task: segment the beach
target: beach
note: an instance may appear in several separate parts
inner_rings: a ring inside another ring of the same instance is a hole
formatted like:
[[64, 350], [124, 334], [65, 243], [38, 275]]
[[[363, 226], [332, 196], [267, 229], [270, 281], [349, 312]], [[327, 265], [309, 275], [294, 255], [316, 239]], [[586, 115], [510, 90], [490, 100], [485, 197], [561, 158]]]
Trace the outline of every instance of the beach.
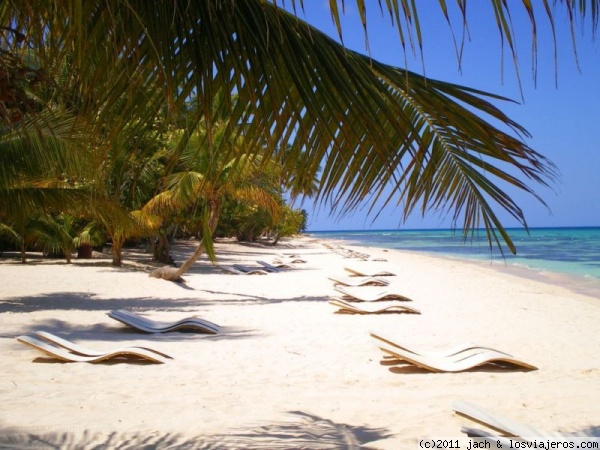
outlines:
[[[0, 259], [0, 373], [0, 445], [16, 448], [319, 448], [416, 449], [419, 437], [462, 438], [461, 426], [483, 427], [452, 412], [453, 401], [464, 400], [515, 420], [546, 430], [591, 433], [600, 431], [600, 366], [599, 347], [600, 299], [560, 286], [517, 276], [482, 263], [468, 263], [412, 252], [350, 246], [306, 236], [287, 240], [276, 246], [220, 241], [216, 244], [218, 260], [216, 266], [203, 258], [185, 277], [185, 285], [148, 277], [150, 254], [127, 249], [124, 268], [111, 267], [109, 257], [76, 261], [68, 266], [63, 260], [32, 259], [28, 264]], [[386, 364], [371, 331], [423, 348], [440, 349], [454, 344], [473, 343], [494, 347], [538, 367], [535, 371], [485, 369], [456, 373], [434, 373]], [[344, 276], [344, 266], [383, 268], [397, 273], [392, 282], [422, 314], [340, 315], [328, 301], [335, 293], [330, 276]], [[91, 348], [106, 349], [128, 345], [151, 346], [174, 357], [165, 364], [113, 363], [60, 363], [18, 342], [14, 337], [42, 329]], [[123, 308], [156, 320], [171, 321], [196, 315], [221, 326], [219, 335], [184, 333], [144, 334], [107, 317], [106, 312]], [[252, 265], [292, 253], [307, 261], [294, 269], [266, 275], [234, 275], [219, 267], [236, 263]], [[172, 254], [179, 263], [193, 251], [194, 241], [177, 244]], [[361, 261], [352, 254], [367, 254], [386, 262]]]

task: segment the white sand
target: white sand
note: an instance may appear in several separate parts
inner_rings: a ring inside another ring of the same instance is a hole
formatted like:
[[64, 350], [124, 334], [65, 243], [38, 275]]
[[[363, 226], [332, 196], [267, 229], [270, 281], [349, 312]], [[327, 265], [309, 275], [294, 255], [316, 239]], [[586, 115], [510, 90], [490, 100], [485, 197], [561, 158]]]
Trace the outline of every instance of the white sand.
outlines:
[[[102, 448], [348, 448], [416, 449], [416, 438], [428, 436], [462, 438], [461, 427], [477, 425], [453, 413], [451, 403], [458, 398], [543, 429], [569, 431], [600, 430], [600, 299], [572, 292], [567, 288], [515, 276], [492, 268], [487, 263], [473, 264], [410, 253], [369, 248], [356, 250], [387, 258], [389, 262], [367, 263], [343, 257], [313, 238], [301, 238], [277, 247], [246, 246], [230, 243], [218, 244], [220, 264], [266, 260], [293, 250], [309, 261], [299, 269], [265, 276], [230, 275], [202, 260], [187, 277], [186, 286], [150, 278], [143, 268], [148, 255], [140, 255], [141, 264], [112, 269], [108, 260], [78, 261], [69, 266], [60, 261], [34, 261], [26, 265], [2, 259], [0, 270], [0, 445], [34, 448], [87, 448], [97, 444]], [[483, 370], [450, 374], [398, 370], [381, 364], [383, 354], [368, 331], [376, 331], [422, 348], [470, 342], [495, 347], [539, 367], [533, 372]], [[334, 290], [328, 275], [344, 275], [344, 265], [378, 267], [398, 272], [393, 283], [422, 311], [422, 315], [396, 314], [361, 316], [334, 314], [335, 308], [326, 302]], [[109, 349], [128, 344], [152, 346], [175, 357], [165, 365], [121, 363], [97, 364], [56, 362], [17, 342], [14, 337], [43, 329], [92, 348]], [[157, 320], [172, 321], [195, 314], [223, 326], [220, 336], [179, 333], [152, 335], [138, 333], [105, 316], [111, 309], [129, 309]], [[191, 252], [191, 243], [179, 247], [182, 256]]]

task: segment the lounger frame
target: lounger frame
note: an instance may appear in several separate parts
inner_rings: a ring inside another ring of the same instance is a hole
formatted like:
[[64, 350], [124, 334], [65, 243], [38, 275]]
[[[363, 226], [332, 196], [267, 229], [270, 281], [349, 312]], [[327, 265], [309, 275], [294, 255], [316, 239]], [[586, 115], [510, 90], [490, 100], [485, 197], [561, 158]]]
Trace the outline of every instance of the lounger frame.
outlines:
[[459, 344], [447, 348], [436, 350], [429, 350], [415, 349], [414, 346], [410, 346], [390, 337], [386, 337], [378, 333], [371, 331], [370, 335], [374, 338], [399, 350], [411, 353], [420, 356], [431, 358], [446, 358], [486, 351], [493, 351], [501, 353], [512, 358], [512, 355], [491, 347], [472, 344]]
[[369, 302], [389, 300], [410, 301], [413, 300], [399, 293], [374, 287], [354, 287], [334, 286], [334, 289], [338, 292], [346, 296], [345, 300], [356, 301]]
[[330, 304], [339, 308], [339, 312], [343, 313], [362, 314], [379, 314], [402, 313], [420, 314], [421, 312], [417, 309], [402, 305], [391, 305], [379, 307], [372, 307], [375, 305], [369, 304], [359, 306], [355, 304], [352, 304], [340, 298], [334, 297], [329, 302]]
[[373, 269], [369, 270], [365, 269], [360, 269], [348, 267], [343, 268], [352, 275], [350, 276], [371, 276], [375, 277], [386, 276], [396, 276], [396, 274], [385, 270], [381, 270]]
[[400, 360], [429, 371], [436, 372], [461, 372], [491, 364], [503, 363], [503, 369], [508, 370], [507, 364], [513, 366], [517, 369], [532, 370], [537, 370], [537, 367], [497, 351], [468, 352], [455, 359], [443, 358], [436, 358], [420, 356], [409, 352], [403, 352], [396, 348], [386, 347], [379, 347], [382, 351]]
[[[42, 339], [52, 344], [63, 348], [73, 353], [84, 356], [103, 356], [106, 352], [88, 348], [65, 339], [48, 332], [42, 330], [33, 332], [34, 336]], [[115, 352], [130, 350], [139, 350], [153, 352], [165, 358], [172, 359], [170, 355], [148, 347], [136, 346], [124, 346], [110, 351]]]
[[173, 322], [162, 322], [149, 319], [126, 310], [115, 310], [107, 313], [108, 316], [127, 325], [148, 333], [160, 333], [183, 330], [188, 330], [211, 334], [217, 334], [221, 331], [218, 325], [201, 318], [193, 317], [186, 318]]
[[139, 348], [135, 349], [131, 348], [113, 350], [94, 356], [88, 356], [70, 352], [62, 347], [58, 347], [36, 337], [24, 335], [16, 338], [19, 342], [35, 349], [53, 358], [68, 362], [79, 362], [96, 363], [108, 360], [113, 360], [126, 358], [128, 359], [135, 358], [145, 360], [154, 363], [162, 364], [166, 362], [166, 359], [153, 351], [149, 351]]

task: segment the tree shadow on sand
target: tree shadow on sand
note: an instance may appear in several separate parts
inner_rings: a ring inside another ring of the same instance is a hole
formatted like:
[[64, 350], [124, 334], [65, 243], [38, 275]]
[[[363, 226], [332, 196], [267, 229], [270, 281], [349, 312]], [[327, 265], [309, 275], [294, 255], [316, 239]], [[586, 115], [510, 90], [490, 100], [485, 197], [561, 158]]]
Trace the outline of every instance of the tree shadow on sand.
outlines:
[[33, 430], [10, 428], [0, 428], [0, 447], [15, 449], [141, 449], [213, 450], [240, 449], [244, 448], [325, 450], [332, 449], [368, 449], [367, 443], [381, 440], [393, 436], [388, 430], [381, 428], [371, 428], [363, 426], [355, 426], [339, 423], [300, 411], [291, 411], [289, 422], [274, 423], [245, 430], [234, 430], [230, 433], [219, 435], [200, 435], [191, 437], [178, 434], [153, 432], [143, 433], [91, 432], [87, 430], [78, 433], [69, 431], [37, 433]]
[[[183, 330], [161, 333], [147, 333], [125, 325], [121, 325], [115, 321], [114, 325], [110, 322], [84, 326], [57, 319], [46, 319], [23, 327], [18, 334], [28, 334], [40, 330], [51, 333], [63, 338], [83, 345], [86, 340], [95, 341], [114, 342], [112, 343], [139, 341], [150, 342], [169, 342], [208, 341], [213, 342], [218, 341], [250, 338], [262, 335], [260, 331], [247, 328], [231, 326], [221, 327], [219, 334], [210, 334], [187, 330]], [[4, 338], [13, 338], [14, 334], [0, 334]]]
[[71, 310], [90, 311], [100, 311], [107, 312], [111, 310], [124, 309], [138, 311], [158, 311], [179, 312], [183, 314], [197, 313], [199, 307], [233, 305], [259, 305], [276, 304], [286, 302], [323, 302], [327, 298], [323, 296], [306, 296], [275, 299], [259, 296], [233, 292], [224, 292], [207, 290], [206, 293], [213, 295], [232, 295], [229, 299], [213, 299], [193, 297], [173, 298], [143, 297], [121, 298], [99, 298], [88, 292], [57, 292], [53, 293], [0, 299], [0, 314], [8, 312], [15, 313], [22, 313], [38, 311], [67, 311]]

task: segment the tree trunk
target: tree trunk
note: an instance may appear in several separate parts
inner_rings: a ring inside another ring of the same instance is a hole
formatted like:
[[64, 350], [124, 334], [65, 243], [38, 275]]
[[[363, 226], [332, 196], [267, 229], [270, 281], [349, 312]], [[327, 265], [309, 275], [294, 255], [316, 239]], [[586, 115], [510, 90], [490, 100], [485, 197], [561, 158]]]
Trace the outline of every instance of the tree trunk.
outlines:
[[112, 265], [114, 266], [121, 267], [122, 265], [122, 257], [121, 253], [122, 245], [123, 244], [122, 240], [113, 238], [112, 247]]
[[64, 251], [66, 262], [68, 264], [72, 263], [71, 262], [72, 254], [72, 249], [70, 248], [65, 248]]
[[26, 251], [26, 245], [24, 241], [25, 240], [21, 240], [20, 245], [21, 263], [25, 263], [27, 262]]
[[280, 234], [277, 232], [276, 231], [274, 239], [272, 243], [273, 246], [276, 246], [277, 245], [280, 238]]
[[[157, 278], [161, 278], [169, 281], [182, 282], [186, 282], [181, 276], [186, 273], [202, 255], [205, 246], [204, 242], [205, 236], [199, 242], [197, 247], [193, 254], [178, 268], [167, 266], [162, 267], [151, 272], [149, 276]], [[209, 223], [209, 227], [211, 234], [207, 239], [211, 239], [217, 227], [220, 210], [220, 201], [214, 200], [208, 203], [210, 210]]]

